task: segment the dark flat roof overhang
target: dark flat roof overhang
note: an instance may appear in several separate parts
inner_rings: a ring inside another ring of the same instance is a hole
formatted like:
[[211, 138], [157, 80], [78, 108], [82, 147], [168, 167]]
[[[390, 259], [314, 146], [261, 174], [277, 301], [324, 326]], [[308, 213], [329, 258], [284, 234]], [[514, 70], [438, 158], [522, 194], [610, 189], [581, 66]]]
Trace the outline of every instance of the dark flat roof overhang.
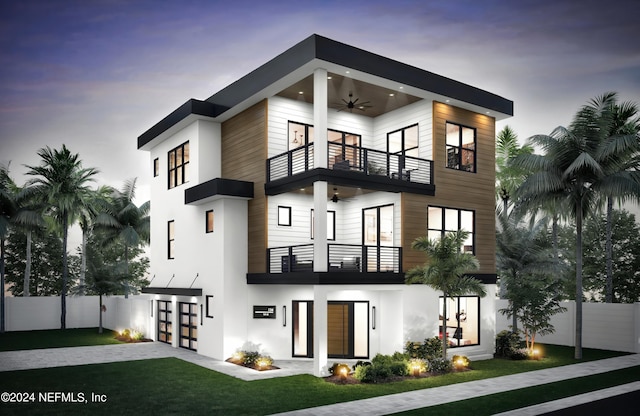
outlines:
[[509, 116], [513, 116], [513, 102], [497, 95], [455, 80], [339, 42], [314, 34], [284, 52], [210, 97], [206, 101], [190, 100], [138, 137], [138, 148], [148, 150], [145, 145], [181, 121], [193, 115], [215, 118], [224, 114], [229, 110], [244, 102], [248, 103], [250, 99], [295, 71], [314, 60], [320, 60], [375, 76], [475, 106]]
[[232, 197], [250, 199], [254, 197], [254, 184], [251, 182], [220, 178], [215, 178], [192, 187], [185, 190], [185, 204], [192, 204], [196, 205], [204, 203], [208, 201], [225, 197]]
[[185, 288], [163, 287], [165, 288], [157, 287], [148, 287], [142, 289], [141, 292], [147, 294], [173, 295], [178, 296], [202, 296], [202, 288]]

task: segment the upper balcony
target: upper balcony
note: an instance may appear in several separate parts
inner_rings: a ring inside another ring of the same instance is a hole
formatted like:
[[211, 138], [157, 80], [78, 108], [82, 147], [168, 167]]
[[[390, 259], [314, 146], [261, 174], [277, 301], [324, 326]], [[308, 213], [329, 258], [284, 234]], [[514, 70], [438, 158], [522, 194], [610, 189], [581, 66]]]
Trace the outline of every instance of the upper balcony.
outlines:
[[326, 181], [334, 185], [355, 186], [368, 189], [395, 192], [405, 192], [434, 195], [435, 191], [432, 161], [410, 156], [340, 143], [329, 142], [327, 168], [315, 168], [314, 163], [314, 147], [313, 143], [299, 147], [268, 159], [266, 163], [266, 179], [265, 190], [268, 195], [274, 195], [311, 185], [316, 181]]

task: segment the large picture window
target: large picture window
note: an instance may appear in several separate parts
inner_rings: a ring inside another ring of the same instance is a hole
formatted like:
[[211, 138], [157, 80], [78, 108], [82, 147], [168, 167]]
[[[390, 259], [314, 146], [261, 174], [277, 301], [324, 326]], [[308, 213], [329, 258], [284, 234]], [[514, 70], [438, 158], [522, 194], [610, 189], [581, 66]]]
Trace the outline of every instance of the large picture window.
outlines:
[[170, 189], [185, 183], [189, 181], [189, 143], [188, 141], [173, 149], [168, 152], [168, 188]]
[[467, 231], [469, 234], [460, 250], [467, 252], [475, 253], [474, 241], [475, 233], [474, 211], [432, 206], [428, 206], [427, 233], [427, 237], [432, 240], [442, 238], [445, 233], [460, 230]]
[[469, 172], [476, 172], [476, 129], [448, 122], [446, 124], [446, 139], [447, 167], [453, 169], [461, 170]]
[[[444, 297], [439, 297], [439, 337], [441, 338], [446, 333], [448, 343], [450, 347], [460, 347], [480, 344], [480, 298], [476, 296], [461, 296], [446, 299], [447, 305], [446, 317], [444, 317]], [[444, 331], [442, 325], [443, 317], [446, 324]]]

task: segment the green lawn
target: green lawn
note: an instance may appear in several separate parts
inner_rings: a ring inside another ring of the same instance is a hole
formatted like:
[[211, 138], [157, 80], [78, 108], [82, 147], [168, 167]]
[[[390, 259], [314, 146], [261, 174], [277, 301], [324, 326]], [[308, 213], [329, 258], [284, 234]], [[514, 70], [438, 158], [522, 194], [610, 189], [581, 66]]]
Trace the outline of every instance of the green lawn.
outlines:
[[[472, 363], [474, 371], [386, 384], [334, 385], [309, 375], [304, 375], [248, 382], [243, 381], [173, 358], [0, 373], [0, 392], [19, 392], [34, 393], [34, 399], [39, 400], [39, 393], [48, 392], [82, 393], [88, 403], [29, 403], [1, 404], [2, 415], [13, 414], [195, 414], [261, 415], [426, 388], [575, 363], [572, 347], [546, 346], [546, 358], [539, 361], [521, 361], [491, 360]], [[562, 388], [541, 386], [532, 389], [548, 388], [554, 394], [572, 395], [574, 389], [597, 389], [604, 383], [622, 384], [633, 378], [638, 379], [639, 367], [589, 378], [580, 383], [568, 382]], [[506, 393], [458, 403], [441, 414], [460, 414], [461, 406], [468, 406], [469, 412], [477, 413], [478, 406], [487, 407], [487, 413], [501, 411], [504, 397], [513, 393]], [[504, 401], [518, 405], [536, 397], [547, 399], [548, 393], [524, 393]], [[584, 349], [584, 361], [620, 355], [614, 352]], [[107, 403], [91, 403], [91, 393], [105, 395]], [[433, 411], [450, 405], [429, 408], [429, 415]], [[478, 400], [488, 400], [479, 404], [472, 404]], [[559, 386], [566, 383], [553, 383]]]
[[0, 351], [8, 351], [49, 348], [99, 345], [118, 344], [123, 343], [115, 339], [116, 333], [108, 329], [104, 329], [102, 334], [98, 334], [98, 328], [83, 328], [81, 329], [23, 331], [7, 332], [0, 334]]

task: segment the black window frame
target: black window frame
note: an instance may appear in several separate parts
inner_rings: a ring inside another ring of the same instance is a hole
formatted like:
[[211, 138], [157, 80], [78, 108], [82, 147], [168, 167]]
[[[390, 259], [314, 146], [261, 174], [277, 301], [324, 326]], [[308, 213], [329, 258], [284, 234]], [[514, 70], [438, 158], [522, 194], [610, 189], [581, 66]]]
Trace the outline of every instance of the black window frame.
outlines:
[[[198, 318], [197, 303], [187, 302], [178, 302], [178, 312], [179, 318], [178, 322], [179, 330], [179, 341], [178, 346], [181, 348], [197, 351], [197, 331], [198, 323], [197, 316]], [[183, 335], [183, 328], [188, 328], [187, 335]], [[183, 317], [187, 316], [187, 325], [183, 321]], [[185, 304], [187, 307], [187, 311], [182, 311]], [[186, 341], [187, 345], [182, 344]]]
[[[189, 141], [187, 141], [172, 149], [168, 153], [168, 160], [167, 164], [168, 172], [168, 189], [172, 189], [188, 182], [187, 178], [189, 165]], [[182, 156], [179, 164], [177, 159], [178, 151], [179, 149]], [[185, 148], [187, 156], [185, 159]], [[171, 166], [173, 161], [173, 167]]]
[[[175, 220], [169, 220], [167, 223], [167, 258], [170, 260], [175, 258]], [[173, 226], [173, 231], [172, 229]]]
[[[445, 147], [445, 154], [446, 168], [471, 173], [477, 173], [477, 128], [450, 121], [445, 121], [445, 135], [444, 139]], [[457, 146], [451, 145], [447, 143], [447, 128], [449, 124], [459, 127]], [[469, 129], [473, 131], [473, 149], [463, 147], [463, 129]], [[463, 164], [463, 152], [472, 152], [473, 156], [472, 169], [466, 169], [463, 167], [468, 165]], [[450, 150], [458, 150], [450, 153]]]
[[[158, 342], [166, 343], [172, 345], [172, 327], [173, 327], [171, 318], [172, 312], [172, 301], [168, 300], [157, 300], [157, 306], [158, 310], [156, 324], [157, 322], [157, 338]], [[161, 330], [160, 323], [164, 323], [165, 331]], [[162, 340], [162, 334], [164, 334], [164, 340]], [[161, 319], [164, 313], [164, 319]]]
[[[214, 211], [212, 208], [211, 210], [207, 210], [205, 213], [205, 233], [213, 233], [215, 228], [214, 221], [215, 216], [214, 215]], [[211, 215], [211, 221], [209, 221], [209, 215]]]
[[[387, 153], [390, 154], [405, 156], [407, 152], [415, 149], [419, 149], [419, 123], [415, 123], [413, 124], [387, 133]], [[416, 127], [417, 129], [417, 135], [416, 146], [408, 148], [406, 148], [405, 136], [405, 132], [410, 129]], [[399, 132], [401, 133], [401, 150], [395, 152], [391, 152], [390, 145], [390, 136]]]
[[[471, 209], [457, 208], [445, 206], [433, 205], [427, 205], [427, 234], [428, 236], [430, 231], [436, 231], [440, 232], [440, 239], [448, 232], [457, 231], [457, 230], [446, 228], [446, 210], [453, 210], [457, 211], [458, 230], [461, 230], [460, 226], [462, 223], [462, 212], [470, 212], [472, 215], [472, 230], [469, 232], [471, 235], [472, 246], [471, 253], [475, 255], [476, 243], [476, 211]], [[429, 208], [437, 208], [442, 210], [441, 215], [441, 220], [442, 228], [435, 228], [431, 227], [429, 219]]]
[[[460, 324], [461, 320], [460, 304], [461, 306], [460, 298], [473, 298], [477, 300], [477, 311], [475, 311], [477, 315], [477, 343], [474, 343], [466, 345], [453, 345], [449, 344], [447, 348], [461, 348], [481, 345], [481, 317], [480, 313], [481, 309], [481, 300], [479, 296], [475, 295], [464, 295], [460, 296], [450, 296], [446, 299], [455, 299], [457, 308], [456, 312], [447, 310], [447, 315], [456, 317], [455, 321], [457, 322], [456, 326], [455, 335], [459, 339], [464, 339], [464, 332]], [[442, 316], [439, 319], [439, 327], [441, 335], [444, 336], [442, 329]], [[439, 296], [438, 301], [444, 300], [444, 296]], [[468, 307], [465, 313], [468, 314]]]
[[[292, 225], [292, 207], [290, 206], [278, 206], [277, 209], [277, 224], [278, 226], [282, 226], [291, 227]], [[281, 221], [281, 214], [280, 216], [281, 209], [288, 211], [287, 218], [287, 222]]]
[[[289, 136], [291, 129], [291, 124], [299, 125], [301, 129], [302, 127], [302, 132], [295, 130], [294, 131], [295, 136], [292, 141], [290, 137], [287, 138], [287, 142], [288, 150], [293, 150], [300, 147], [308, 145], [314, 141], [313, 132], [314, 126], [310, 124], [298, 122], [292, 120], [288, 120], [287, 129], [287, 136]], [[301, 142], [296, 143], [297, 139]], [[310, 140], [308, 139], [312, 136]]]

